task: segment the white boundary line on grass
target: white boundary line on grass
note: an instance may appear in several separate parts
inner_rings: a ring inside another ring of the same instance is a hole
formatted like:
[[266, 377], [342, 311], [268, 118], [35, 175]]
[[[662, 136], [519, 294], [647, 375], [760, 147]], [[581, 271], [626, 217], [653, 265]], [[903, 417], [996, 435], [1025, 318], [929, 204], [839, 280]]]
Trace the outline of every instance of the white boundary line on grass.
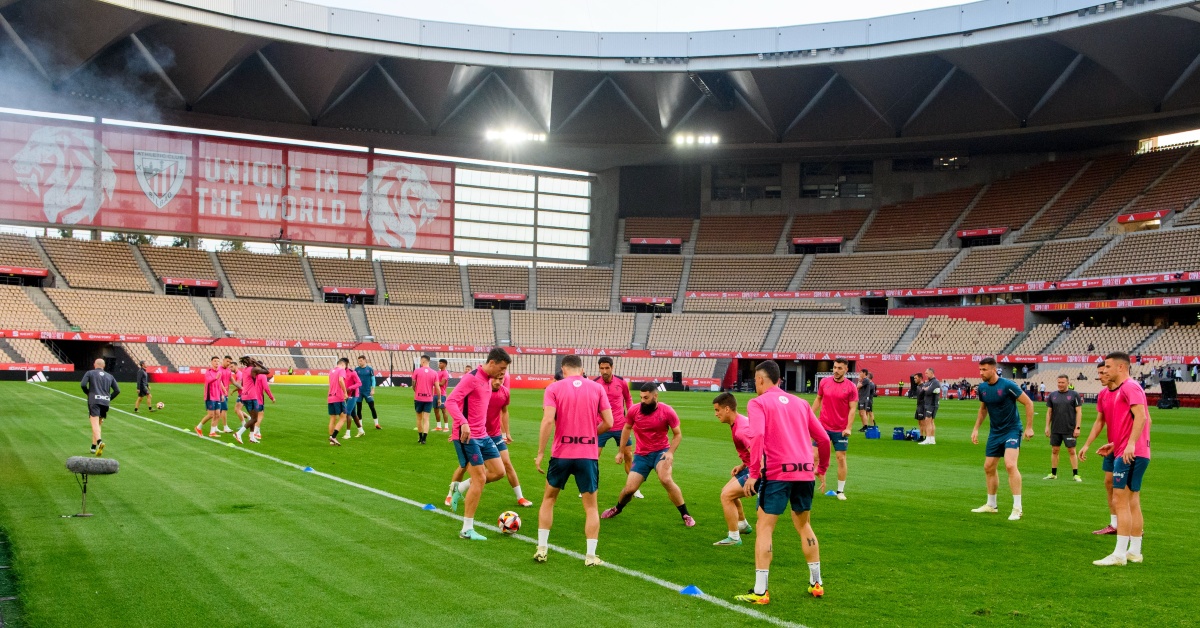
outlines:
[[[202, 438], [203, 441], [227, 447], [307, 473], [362, 490], [396, 501], [423, 509], [425, 504], [408, 498], [316, 470], [304, 471], [305, 467], [246, 447], [238, 447], [231, 442]], [[801, 624], [795, 623], [754, 610], [705, 593], [693, 597], [764, 622], [788, 628], [809, 628]], [[606, 561], [602, 566], [622, 574], [640, 579], [678, 593], [684, 586], [644, 573], [623, 567]], [[128, 416], [182, 433], [192, 435], [194, 431], [165, 423], [149, 417], [116, 408], [109, 408]], [[585, 557], [577, 552], [552, 544], [547, 547], [557, 553], [582, 561]], [[36, 384], [39, 388], [86, 402], [86, 398], [40, 384]], [[430, 512], [462, 522], [463, 517], [455, 513], [436, 508]], [[511, 537], [536, 545], [536, 539], [518, 534]], [[474, 524], [490, 531], [500, 532], [497, 527], [477, 522]]]

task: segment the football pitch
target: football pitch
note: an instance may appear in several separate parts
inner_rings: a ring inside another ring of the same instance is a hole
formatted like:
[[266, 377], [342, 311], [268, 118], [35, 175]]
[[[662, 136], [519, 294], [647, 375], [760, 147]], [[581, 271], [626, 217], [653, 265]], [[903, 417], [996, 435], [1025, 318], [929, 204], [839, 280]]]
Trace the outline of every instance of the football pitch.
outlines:
[[[97, 625], [466, 626], [790, 625], [1155, 626], [1194, 624], [1197, 615], [1200, 549], [1192, 537], [1200, 504], [1200, 410], [1153, 411], [1153, 460], [1144, 484], [1145, 563], [1101, 569], [1090, 562], [1111, 552], [1116, 537], [1090, 534], [1109, 522], [1099, 461], [1094, 455], [1081, 465], [1082, 483], [1072, 482], [1064, 449], [1057, 481], [1042, 481], [1050, 462], [1041, 403], [1035, 438], [1022, 446], [1024, 520], [1006, 521], [1012, 500], [1001, 468], [1000, 515], [971, 514], [984, 501], [983, 446], [968, 442], [978, 404], [947, 400], [938, 416], [938, 446], [890, 441], [893, 426], [915, 427], [911, 399], [878, 398], [876, 415], [885, 439], [851, 438], [846, 502], [818, 495], [811, 519], [821, 544], [824, 600], [806, 594], [808, 572], [797, 536], [783, 521], [776, 531], [769, 606], [737, 608], [731, 598], [753, 585], [753, 533], [738, 547], [713, 547], [726, 533], [717, 496], [737, 461], [728, 428], [713, 418], [710, 393], [666, 393], [659, 397], [681, 415], [683, 438], [674, 473], [698, 526], [686, 529], [654, 476], [620, 517], [602, 522], [598, 554], [610, 565], [585, 569], [581, 557], [552, 551], [547, 565], [533, 563], [534, 543], [479, 526], [487, 542], [458, 540], [460, 522], [442, 505], [456, 457], [442, 432], [417, 446], [410, 389], [384, 388], [375, 392], [383, 428], [332, 448], [327, 443], [324, 389], [276, 385], [277, 404], [267, 404], [261, 445], [232, 445], [231, 434], [212, 440], [189, 431], [203, 415], [200, 385], [156, 385], [153, 392], [165, 411], [133, 416], [131, 392], [121, 395], [104, 425], [105, 456], [121, 461], [119, 475], [94, 478], [89, 487], [89, 519], [61, 518], [79, 510], [79, 489], [62, 462], [71, 455], [87, 455], [90, 432], [78, 385], [5, 383], [0, 384], [0, 521], [12, 570], [0, 572], [0, 598], [15, 594], [20, 601], [0, 603], [7, 625], [59, 626], [86, 622]], [[545, 478], [533, 468], [542, 391], [513, 390], [511, 454], [527, 497], [540, 504]], [[571, 486], [560, 496], [550, 543], [573, 553], [584, 551], [582, 509]], [[476, 521], [492, 526], [501, 511], [518, 510], [529, 538], [537, 532], [537, 508], [520, 509], [503, 479], [486, 488]], [[612, 506], [624, 479], [610, 446], [601, 456], [600, 507]], [[1095, 405], [1084, 407], [1084, 433], [1095, 418]], [[684, 585], [696, 585], [706, 596], [680, 595]]]

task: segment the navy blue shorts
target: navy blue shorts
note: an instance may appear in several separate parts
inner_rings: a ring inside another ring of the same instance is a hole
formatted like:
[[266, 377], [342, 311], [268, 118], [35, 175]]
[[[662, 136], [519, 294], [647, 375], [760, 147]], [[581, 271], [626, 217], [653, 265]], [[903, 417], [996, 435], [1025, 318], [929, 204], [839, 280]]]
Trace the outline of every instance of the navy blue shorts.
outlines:
[[442, 395], [438, 396], [435, 396], [433, 403], [436, 409], [445, 409], [445, 404], [447, 397], [446, 395]]
[[228, 399], [224, 397], [219, 403], [218, 410], [223, 411], [228, 411]]
[[508, 448], [503, 435], [495, 435], [490, 437], [494, 444], [498, 452], [508, 451]]
[[579, 493], [595, 493], [598, 489], [599, 468], [597, 459], [562, 459], [550, 458], [546, 476], [549, 485], [559, 490], [565, 489], [569, 477], [574, 477]]
[[1142, 484], [1142, 480], [1151, 459], [1136, 456], [1133, 463], [1126, 463], [1123, 457], [1116, 457], [1114, 461], [1113, 478], [1113, 489], [1128, 489], [1133, 492], [1139, 492]]
[[244, 400], [243, 402], [244, 408], [248, 411], [257, 412], [262, 412], [265, 408], [264, 403], [256, 400]]
[[414, 408], [416, 413], [428, 413], [432, 411], [434, 403], [433, 401], [414, 401]]
[[[599, 435], [597, 443], [599, 449], [603, 449], [606, 443], [610, 440], [615, 440], [619, 443], [622, 432], [621, 428], [616, 430], [611, 430]], [[626, 443], [626, 446], [632, 446], [634, 441], [633, 442], [632, 433]]]
[[738, 474], [735, 477], [739, 484], [744, 487], [749, 477], [749, 472], [748, 468], [744, 469]]
[[459, 439], [454, 439], [455, 450], [459, 460], [460, 468], [469, 465], [482, 466], [487, 460], [499, 458], [499, 452], [491, 438], [485, 437], [483, 438], [472, 438], [465, 444]]
[[1110, 454], [1102, 458], [1102, 471], [1109, 473], [1114, 473], [1115, 454]]
[[1020, 430], [1014, 430], [1008, 432], [990, 433], [987, 440], [985, 457], [994, 458], [1004, 458], [1007, 449], [1019, 449], [1021, 444], [1022, 434]]
[[644, 455], [634, 455], [631, 472], [641, 474], [644, 478], [648, 478], [650, 472], [655, 469], [657, 465], [661, 460], [663, 455], [667, 453], [670, 449], [663, 449]]
[[840, 432], [830, 431], [826, 430], [827, 436], [830, 438], [833, 450], [836, 451], [844, 452], [848, 451], [848, 445], [849, 437]]
[[373, 394], [369, 392], [369, 393], [364, 395], [360, 395], [359, 399], [372, 405], [374, 402]]
[[344, 405], [346, 413], [349, 414], [355, 413], [357, 408], [358, 396], [348, 397], [345, 402]]
[[344, 401], [340, 402], [327, 402], [328, 410], [328, 415], [333, 416], [340, 415], [345, 413], [345, 402]]
[[220, 403], [222, 402], [211, 400], [205, 400], [205, 407], [206, 411], [218, 411], [220, 408]]
[[815, 481], [768, 481], [760, 478], [758, 489], [757, 505], [764, 513], [772, 515], [782, 515], [790, 502], [792, 511], [798, 513], [810, 511], [814, 492]]

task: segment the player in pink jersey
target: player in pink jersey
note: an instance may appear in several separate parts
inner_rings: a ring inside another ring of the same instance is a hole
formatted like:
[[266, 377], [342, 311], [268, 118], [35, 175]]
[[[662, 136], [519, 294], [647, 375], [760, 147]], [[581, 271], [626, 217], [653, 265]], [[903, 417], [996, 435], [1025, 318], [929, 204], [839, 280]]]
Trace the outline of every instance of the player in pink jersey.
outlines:
[[345, 401], [346, 429], [343, 439], [350, 439], [352, 426], [357, 426], [357, 436], [361, 437], [365, 435], [357, 409], [359, 392], [362, 386], [362, 382], [356, 371], [350, 365], [348, 358], [343, 358], [346, 363], [344, 370], [347, 394]]
[[[845, 502], [846, 496], [844, 492], [848, 470], [847, 459], [848, 441], [851, 434], [851, 425], [858, 396], [858, 387], [846, 377], [848, 370], [848, 361], [843, 358], [836, 358], [833, 365], [833, 376], [822, 379], [819, 385], [815, 404], [819, 412], [818, 417], [831, 441], [836, 456], [838, 481], [836, 494], [832, 490], [827, 495], [836, 495], [837, 499]], [[826, 488], [825, 476], [821, 474], [818, 492], [824, 492]]]
[[330, 445], [341, 446], [337, 438], [345, 419], [345, 402], [348, 396], [346, 381], [346, 368], [349, 362], [343, 358], [338, 361], [337, 365], [328, 375], [327, 409], [329, 417], [329, 425], [328, 429]]
[[220, 436], [217, 427], [219, 416], [221, 399], [225, 396], [226, 390], [222, 384], [220, 360], [217, 356], [212, 356], [210, 368], [204, 371], [205, 408], [206, 414], [194, 429], [199, 436], [204, 436], [203, 425], [210, 423], [210, 437]]
[[438, 360], [437, 381], [433, 408], [436, 424], [433, 431], [450, 431], [450, 421], [445, 409], [445, 403], [447, 398], [449, 387], [450, 374], [448, 370], [448, 361], [443, 358]]
[[220, 374], [222, 382], [226, 392], [226, 396], [222, 398], [219, 410], [218, 416], [220, 424], [220, 433], [234, 433], [229, 427], [227, 422], [228, 402], [228, 396], [234, 375], [232, 368], [233, 362], [231, 356], [227, 355], [222, 358]]
[[[599, 436], [598, 447], [602, 450], [610, 440], [616, 441], [620, 455], [613, 459], [619, 464], [623, 462], [626, 475], [630, 472], [633, 459], [630, 441], [620, 441], [627, 414], [632, 409], [633, 404], [628, 382], [613, 373], [614, 360], [610, 357], [606, 356], [598, 358], [599, 377], [593, 378], [605, 391], [613, 414], [614, 423], [610, 430]], [[644, 498], [640, 490], [635, 492], [634, 498]]]
[[[235, 440], [240, 444], [243, 442], [242, 437], [247, 430], [253, 430], [259, 421], [263, 407], [264, 388], [268, 388], [267, 376], [270, 372], [260, 362], [248, 356], [244, 356], [241, 360], [244, 367], [241, 371], [243, 378], [241, 384], [241, 393], [242, 401], [249, 418], [234, 435]], [[249, 438], [249, 443], [257, 443], [259, 438], [252, 432]], [[270, 397], [269, 389], [265, 393]]]
[[[581, 494], [585, 515], [585, 567], [604, 564], [596, 555], [599, 529], [597, 498], [599, 475], [597, 438], [611, 428], [613, 418], [607, 395], [600, 385], [583, 377], [583, 362], [576, 354], [563, 357], [561, 365], [564, 378], [548, 386], [544, 395], [544, 410], [539, 435], [539, 446], [535, 462], [538, 472], [546, 474], [547, 482], [539, 515], [537, 544], [534, 561], [545, 563], [548, 558], [548, 539], [553, 522], [555, 504], [561, 490], [565, 489], [569, 478], [574, 477], [577, 488]], [[547, 471], [542, 470], [546, 447], [553, 435], [554, 442]]]
[[[767, 360], [758, 364], [755, 371], [755, 386], [758, 396], [748, 403], [747, 410], [750, 426], [750, 480], [744, 486], [744, 495], [758, 494], [757, 533], [755, 548], [755, 586], [746, 594], [735, 597], [738, 601], [761, 605], [769, 603], [768, 580], [772, 556], [773, 535], [778, 518], [791, 505], [793, 523], [799, 534], [810, 574], [809, 592], [815, 597], [822, 597], [824, 592], [820, 569], [819, 544], [810, 523], [810, 513], [816, 476], [825, 474], [828, 467], [831, 441], [807, 402], [778, 388], [781, 370], [776, 362]], [[818, 461], [814, 464], [813, 441], [817, 442]]]
[[741, 534], [753, 532], [752, 528], [746, 519], [741, 500], [745, 497], [744, 487], [749, 477], [749, 466], [751, 466], [749, 435], [749, 419], [737, 412], [737, 400], [730, 392], [723, 392], [713, 399], [714, 414], [722, 423], [730, 426], [733, 445], [741, 462], [731, 470], [731, 478], [722, 490], [720, 499], [728, 530], [728, 537], [714, 543], [715, 546], [741, 546]]
[[[499, 452], [506, 476], [516, 496], [518, 506], [529, 507], [534, 503], [524, 497], [517, 473], [511, 462], [508, 446], [512, 441], [509, 431], [509, 415], [508, 408], [511, 398], [507, 373], [504, 377], [491, 379], [491, 395], [487, 409], [486, 422], [487, 432]], [[451, 506], [454, 487], [463, 477], [466, 471], [463, 465], [453, 471], [449, 491], [445, 499], [445, 505]]]
[[420, 359], [420, 366], [413, 371], [412, 380], [414, 395], [414, 407], [416, 414], [417, 430], [419, 434], [418, 444], [426, 444], [429, 430], [429, 414], [433, 408], [435, 397], [437, 395], [438, 377], [437, 373], [429, 367], [430, 359], [429, 355], [422, 355]]
[[[682, 439], [679, 417], [669, 405], [658, 402], [657, 385], [648, 381], [641, 386], [640, 397], [641, 403], [629, 411], [620, 442], [627, 442], [631, 433], [635, 435], [636, 447], [630, 473], [615, 505], [601, 514], [602, 519], [613, 518], [622, 512], [652, 471], [656, 472], [671, 502], [675, 505], [686, 527], [696, 526], [694, 518], [690, 515], [681, 490], [673, 478], [673, 459]], [[668, 443], [668, 432], [672, 437]]]
[[447, 400], [447, 409], [454, 422], [453, 432], [458, 438], [453, 442], [460, 465], [466, 468], [469, 478], [454, 485], [450, 509], [456, 510], [459, 500], [465, 496], [464, 521], [459, 538], [474, 540], [487, 540], [474, 530], [474, 517], [485, 484], [505, 477], [504, 467], [494, 442], [487, 434], [486, 417], [491, 395], [491, 380], [497, 378], [502, 380], [512, 359], [505, 350], [497, 347], [490, 351], [484, 364], [463, 376], [454, 392]]
[[[1102, 387], [1097, 396], [1097, 418], [1083, 447], [1079, 450], [1078, 457], [1079, 461], [1086, 461], [1086, 455], [1092, 444], [1099, 435], [1102, 428], [1106, 428], [1108, 424], [1105, 418], [1104, 408], [1108, 406], [1109, 402], [1107, 397], [1113, 393], [1108, 387], [1108, 372], [1104, 362], [1099, 362], [1097, 366], [1097, 374]], [[1094, 535], [1115, 535], [1117, 531], [1117, 517], [1115, 504], [1113, 496], [1113, 468], [1115, 457], [1110, 451], [1107, 455], [1102, 455], [1102, 470], [1106, 476], [1104, 480], [1107, 502], [1110, 512], [1110, 524], [1093, 532]], [[1106, 443], [1112, 442], [1112, 435], [1111, 428], [1107, 428]]]
[[1129, 377], [1130, 357], [1125, 352], [1113, 352], [1105, 357], [1107, 387], [1111, 393], [1105, 396], [1103, 411], [1109, 430], [1110, 442], [1096, 451], [1099, 455], [1113, 454], [1113, 503], [1117, 517], [1117, 541], [1113, 553], [1092, 563], [1098, 566], [1122, 566], [1129, 562], [1142, 563], [1142, 540], [1144, 524], [1140, 501], [1140, 493], [1143, 477], [1150, 463], [1150, 435], [1151, 423], [1144, 391], [1136, 381]]

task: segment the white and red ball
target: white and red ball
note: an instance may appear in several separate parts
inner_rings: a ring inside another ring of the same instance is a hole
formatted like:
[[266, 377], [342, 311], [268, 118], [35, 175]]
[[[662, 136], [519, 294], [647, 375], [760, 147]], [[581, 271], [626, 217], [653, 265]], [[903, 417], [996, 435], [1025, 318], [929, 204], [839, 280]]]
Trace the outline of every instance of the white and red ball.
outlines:
[[505, 511], [499, 515], [497, 524], [501, 532], [505, 534], [515, 534], [520, 530], [521, 524], [521, 520], [518, 514], [513, 511]]

